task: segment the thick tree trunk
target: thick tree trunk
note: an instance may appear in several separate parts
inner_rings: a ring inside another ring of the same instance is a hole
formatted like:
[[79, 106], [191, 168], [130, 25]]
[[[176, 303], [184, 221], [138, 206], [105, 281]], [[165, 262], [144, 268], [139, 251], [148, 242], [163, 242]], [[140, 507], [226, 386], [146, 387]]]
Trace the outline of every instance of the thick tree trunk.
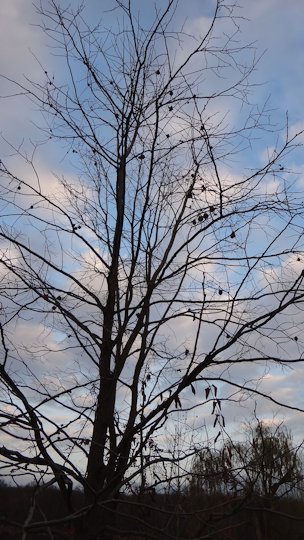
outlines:
[[75, 540], [113, 540], [114, 536], [111, 528], [115, 526], [116, 522], [117, 501], [112, 501], [102, 505], [100, 504], [95, 506], [77, 523], [76, 530]]

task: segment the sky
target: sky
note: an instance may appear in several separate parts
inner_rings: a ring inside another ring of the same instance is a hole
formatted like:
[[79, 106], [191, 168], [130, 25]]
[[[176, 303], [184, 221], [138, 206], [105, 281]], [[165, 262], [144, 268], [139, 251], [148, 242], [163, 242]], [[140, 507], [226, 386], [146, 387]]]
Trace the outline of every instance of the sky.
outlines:
[[[275, 126], [284, 126], [287, 111], [291, 126], [304, 127], [303, 97], [304, 81], [304, 0], [240, 0], [240, 12], [244, 18], [240, 23], [242, 31], [241, 38], [244, 42], [254, 43], [257, 56], [261, 57], [252, 78], [256, 85], [252, 90], [252, 100], [262, 106], [266, 100]], [[39, 19], [30, 0], [1, 0], [0, 5], [0, 72], [10, 78], [19, 80], [26, 76], [35, 79], [40, 77], [41, 69], [37, 60], [50, 71], [56, 67], [56, 58], [52, 57], [46, 39], [38, 25]], [[40, 122], [39, 114], [31, 103], [18, 96], [11, 98], [6, 97], [9, 92], [7, 85], [3, 80], [0, 84], [0, 112], [1, 118], [0, 131], [2, 136], [16, 145], [29, 140], [35, 143], [39, 138], [36, 125]], [[304, 394], [298, 381], [304, 379], [304, 369], [296, 367], [294, 371], [279, 368], [267, 376], [264, 388], [280, 401], [287, 401], [304, 408]], [[194, 32], [203, 25], [203, 18], [208, 15], [210, 3], [206, 0], [189, 0], [181, 3], [180, 17], [186, 21], [187, 30]], [[274, 404], [263, 402], [257, 408], [257, 414], [269, 420], [274, 417], [279, 420], [285, 419], [297, 438], [301, 438], [302, 424], [301, 416], [291, 411], [278, 410]], [[37, 157], [41, 170], [45, 171], [48, 182], [52, 181], [48, 172], [58, 166], [57, 149], [42, 149]], [[87, 16], [94, 20], [101, 7], [106, 10], [112, 7], [113, 1], [85, 0]], [[228, 417], [235, 420], [236, 424], [250, 416], [245, 404], [241, 405], [231, 403], [226, 411]], [[298, 152], [293, 159], [293, 165], [299, 172], [304, 171], [304, 155]], [[4, 141], [0, 145], [1, 153], [8, 154], [9, 150]], [[61, 165], [68, 173], [69, 165], [65, 162]], [[232, 114], [242, 114], [241, 110], [235, 109]], [[266, 142], [262, 140], [260, 147], [265, 149]], [[77, 1], [71, 0], [70, 4], [76, 7]], [[232, 431], [239, 432], [239, 427], [232, 427]], [[252, 370], [249, 375], [253, 377], [257, 374]], [[112, 24], [118, 24], [113, 15]], [[149, 17], [149, 9], [145, 15]], [[137, 0], [136, 5], [142, 4]], [[246, 365], [243, 369], [250, 369]]]

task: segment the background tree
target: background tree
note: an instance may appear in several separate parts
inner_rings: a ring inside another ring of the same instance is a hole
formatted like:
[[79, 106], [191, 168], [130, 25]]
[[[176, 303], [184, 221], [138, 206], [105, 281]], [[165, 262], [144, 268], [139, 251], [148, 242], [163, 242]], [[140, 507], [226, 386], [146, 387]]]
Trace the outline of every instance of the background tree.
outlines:
[[[188, 493], [193, 505], [196, 505], [201, 512], [197, 527], [196, 538], [209, 532], [214, 533], [213, 507], [223, 507], [221, 520], [217, 512], [218, 539], [220, 538], [221, 528], [225, 529], [225, 519], [230, 531], [234, 531], [235, 538], [242, 538], [247, 533], [245, 524], [250, 523], [248, 534], [258, 539], [284, 537], [289, 525], [290, 531], [294, 529], [292, 512], [298, 507], [300, 512], [303, 504], [302, 492], [303, 484], [303, 458], [300, 446], [295, 446], [291, 434], [281, 425], [270, 427], [258, 420], [253, 426], [248, 423], [245, 433], [245, 440], [241, 442], [226, 441], [219, 450], [209, 448], [202, 450], [193, 458], [192, 473], [189, 483]], [[284, 497], [284, 503], [280, 504], [280, 499]], [[198, 503], [203, 499], [204, 504]]]
[[247, 425], [245, 442], [235, 443], [231, 441], [226, 442], [219, 451], [210, 448], [201, 451], [193, 460], [193, 475], [190, 482], [190, 491], [212, 494], [217, 493], [234, 493], [247, 499], [259, 496], [270, 500], [276, 497], [281, 497], [291, 493], [295, 495], [301, 493], [303, 476], [303, 463], [301, 453], [301, 446], [295, 446], [292, 436], [282, 425], [274, 426], [269, 426], [258, 420], [254, 427]]
[[190, 479], [189, 489], [191, 495], [199, 495], [203, 494], [210, 495], [225, 493], [229, 487], [228, 482], [230, 478], [230, 474], [231, 464], [228, 468], [225, 458], [225, 450], [217, 451], [213, 448], [209, 447], [203, 450], [202, 450], [193, 458], [192, 475]]
[[255, 493], [265, 497], [272, 498], [275, 496], [283, 496], [290, 492], [296, 494], [298, 489], [301, 488], [301, 482], [303, 478], [303, 465], [301, 457], [299, 453], [300, 449], [295, 447], [290, 433], [280, 425], [275, 427], [269, 427], [259, 420], [254, 430], [248, 430], [248, 441], [238, 447], [236, 461], [240, 461], [239, 465], [240, 469], [240, 480], [236, 483], [239, 483], [243, 491]]
[[[78, 521], [78, 538], [113, 537], [116, 499], [120, 490], [133, 489], [140, 473], [142, 483], [159, 485], [166, 480], [166, 462], [177, 459], [183, 464], [198, 448], [186, 439], [176, 455], [170, 455], [170, 429], [178, 410], [200, 407], [210, 402], [215, 426], [221, 432], [225, 425], [221, 402], [230, 395], [219, 395], [219, 381], [231, 386], [234, 392], [256, 391], [254, 384], [239, 382], [238, 373], [241, 363], [301, 362], [301, 321], [296, 318], [302, 306], [304, 274], [298, 260], [302, 247], [303, 204], [283, 165], [288, 153], [298, 145], [297, 136], [286, 132], [262, 166], [247, 163], [241, 176], [234, 171], [232, 159], [249, 148], [254, 133], [270, 128], [267, 111], [250, 106], [248, 78], [255, 66], [254, 50], [236, 42], [239, 21], [230, 2], [217, 0], [208, 28], [193, 37], [177, 27], [178, 4], [170, 0], [165, 8], [156, 4], [153, 22], [148, 25], [130, 2], [117, 1], [114, 5], [119, 21], [118, 27], [88, 26], [81, 8], [75, 11], [54, 0], [39, 5], [43, 30], [52, 41], [59, 62], [65, 62], [64, 80], [42, 66], [43, 81], [14, 82], [2, 76], [13, 87], [12, 94], [26, 94], [43, 113], [45, 138], [57, 141], [75, 167], [75, 174], [57, 175], [57, 180], [41, 177], [32, 152], [22, 146], [9, 151], [23, 161], [22, 169], [8, 157], [1, 160], [1, 327], [2, 355], [0, 371], [1, 389], [2, 472], [17, 478], [30, 475], [40, 484], [57, 484], [66, 503], [66, 520]], [[239, 99], [249, 114], [236, 126], [225, 113], [231, 104]], [[85, 505], [75, 513], [70, 497], [75, 484], [84, 487]], [[29, 518], [24, 525], [24, 531], [42, 527]]]

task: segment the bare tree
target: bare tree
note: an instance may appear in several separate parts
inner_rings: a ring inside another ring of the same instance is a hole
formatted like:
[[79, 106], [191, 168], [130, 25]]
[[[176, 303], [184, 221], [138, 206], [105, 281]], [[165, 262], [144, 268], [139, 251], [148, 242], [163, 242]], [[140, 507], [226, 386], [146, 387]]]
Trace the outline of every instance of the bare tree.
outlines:
[[[212, 411], [217, 434], [225, 423], [219, 384], [230, 385], [236, 399], [257, 387], [237, 377], [242, 363], [295, 363], [302, 360], [300, 333], [304, 275], [300, 263], [303, 205], [284, 160], [298, 144], [297, 135], [274, 133], [275, 147], [261, 166], [250, 152], [253, 135], [272, 130], [267, 111], [249, 105], [249, 78], [255, 66], [255, 49], [238, 42], [239, 19], [229, 1], [218, 0], [203, 35], [190, 36], [185, 26], [178, 29], [178, 3], [174, 0], [155, 8], [154, 19], [150, 26], [128, 1], [117, 1], [109, 16], [118, 18], [118, 23], [105, 30], [103, 21], [90, 28], [81, 9], [74, 11], [54, 0], [39, 5], [43, 30], [51, 40], [59, 62], [65, 61], [64, 78], [42, 66], [42, 81], [6, 82], [13, 84], [12, 94], [25, 94], [41, 111], [46, 123], [40, 129], [64, 150], [67, 163], [74, 163], [74, 174], [43, 178], [30, 151], [21, 146], [10, 151], [23, 160], [23, 170], [4, 158], [1, 162], [1, 326], [2, 356], [0, 369], [1, 393], [2, 472], [16, 477], [31, 475], [40, 484], [57, 483], [67, 505], [66, 520], [77, 521], [79, 539], [111, 538], [115, 528], [114, 517], [118, 492], [149, 484], [161, 485], [166, 478], [166, 463], [178, 459], [182, 466], [198, 448], [186, 439], [176, 455], [169, 452], [170, 436], [177, 409], [188, 410], [206, 406], [206, 416]], [[75, 513], [71, 501], [72, 489], [80, 484], [84, 489], [86, 505]], [[249, 114], [235, 126], [226, 110], [239, 102]], [[44, 526], [30, 518], [24, 526], [24, 534]], [[239, 169], [242, 151], [248, 161], [241, 174]], [[45, 520], [46, 531], [53, 526]]]

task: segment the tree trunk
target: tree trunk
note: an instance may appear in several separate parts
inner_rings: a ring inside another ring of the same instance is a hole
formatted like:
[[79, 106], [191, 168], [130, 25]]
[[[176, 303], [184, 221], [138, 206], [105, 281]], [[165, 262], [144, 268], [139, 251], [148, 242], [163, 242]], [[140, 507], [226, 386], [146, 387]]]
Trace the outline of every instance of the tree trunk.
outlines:
[[75, 540], [113, 540], [114, 535], [111, 529], [116, 523], [116, 519], [117, 501], [108, 502], [103, 505], [96, 505], [77, 523], [76, 530]]

